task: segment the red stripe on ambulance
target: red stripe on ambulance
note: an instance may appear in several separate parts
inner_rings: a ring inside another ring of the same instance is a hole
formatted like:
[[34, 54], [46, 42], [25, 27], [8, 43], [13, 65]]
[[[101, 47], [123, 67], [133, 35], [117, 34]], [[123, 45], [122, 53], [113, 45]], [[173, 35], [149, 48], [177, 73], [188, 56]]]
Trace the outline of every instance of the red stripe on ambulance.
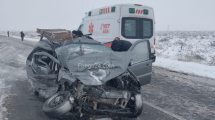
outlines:
[[142, 10], [138, 10], [137, 8], [136, 13], [137, 14], [143, 14], [144, 11]]

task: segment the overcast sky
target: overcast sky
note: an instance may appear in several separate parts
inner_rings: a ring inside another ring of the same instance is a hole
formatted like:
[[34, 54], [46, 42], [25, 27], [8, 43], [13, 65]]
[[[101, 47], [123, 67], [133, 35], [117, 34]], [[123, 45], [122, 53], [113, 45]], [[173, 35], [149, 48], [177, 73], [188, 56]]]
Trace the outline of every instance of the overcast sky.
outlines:
[[77, 29], [81, 21], [85, 14], [84, 13], [92, 9], [98, 8], [100, 7], [122, 3], [134, 3], [146, 5], [153, 7], [155, 11], [156, 26], [156, 30], [215, 30], [215, 0], [0, 0], [0, 30], [34, 30], [37, 28], [56, 28]]

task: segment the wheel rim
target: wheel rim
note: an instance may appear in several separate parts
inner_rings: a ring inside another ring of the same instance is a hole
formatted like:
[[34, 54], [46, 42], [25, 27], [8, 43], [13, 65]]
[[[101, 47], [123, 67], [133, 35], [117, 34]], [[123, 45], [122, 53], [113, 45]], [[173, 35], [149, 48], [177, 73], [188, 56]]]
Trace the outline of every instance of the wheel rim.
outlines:
[[63, 93], [57, 95], [49, 102], [48, 106], [51, 108], [54, 108], [63, 103], [64, 103], [65, 99], [66, 99], [66, 95]]

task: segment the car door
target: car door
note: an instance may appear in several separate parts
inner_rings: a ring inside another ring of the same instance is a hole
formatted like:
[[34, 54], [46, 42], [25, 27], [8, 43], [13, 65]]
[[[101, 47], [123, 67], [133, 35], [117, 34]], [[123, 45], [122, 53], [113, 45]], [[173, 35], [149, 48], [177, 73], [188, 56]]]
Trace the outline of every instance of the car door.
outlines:
[[129, 67], [130, 73], [131, 71], [139, 81], [141, 85], [149, 84], [151, 80], [152, 70], [152, 60], [150, 60], [150, 53], [151, 53], [150, 49], [150, 45], [148, 40], [139, 40], [133, 44], [129, 50], [131, 53], [131, 59], [132, 57], [131, 63]]

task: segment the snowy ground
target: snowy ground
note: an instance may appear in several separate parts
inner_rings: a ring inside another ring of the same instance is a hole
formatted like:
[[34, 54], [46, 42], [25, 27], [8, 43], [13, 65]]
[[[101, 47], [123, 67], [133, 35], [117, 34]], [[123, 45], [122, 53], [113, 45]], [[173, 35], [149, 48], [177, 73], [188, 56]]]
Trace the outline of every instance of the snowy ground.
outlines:
[[[39, 36], [36, 32], [32, 31], [24, 31], [25, 35], [25, 40], [32, 41], [39, 41], [40, 37]], [[20, 36], [20, 31], [10, 31], [10, 37], [21, 39]], [[7, 36], [7, 31], [0, 31], [0, 35]]]
[[0, 86], [1, 84], [0, 88], [1, 92], [0, 90], [0, 120], [3, 120], [3, 115], [2, 114], [8, 111], [7, 110], [6, 108], [2, 106], [4, 100], [7, 96], [6, 97], [5, 90], [3, 89], [6, 89], [2, 86], [5, 86], [4, 81], [5, 80], [1, 78], [0, 81]]
[[[28, 79], [26, 77], [25, 65], [26, 57], [29, 53], [30, 52], [29, 49], [32, 49], [32, 45], [30, 48], [29, 46], [23, 47], [24, 46], [19, 44], [15, 45], [18, 39], [3, 37], [0, 41], [0, 64], [0, 105], [0, 120], [3, 120], [2, 116], [3, 115], [1, 114], [6, 112], [6, 110], [2, 105], [5, 98], [9, 95], [10, 95], [10, 88], [11, 86], [7, 83], [9, 83], [13, 81]], [[23, 42], [24, 45], [29, 43], [27, 43], [27, 42]], [[14, 41], [10, 40], [13, 39]]]
[[194, 62], [209, 65], [214, 66], [215, 64], [215, 32], [207, 32], [209, 31], [201, 32], [193, 32], [186, 31], [182, 32], [157, 32], [156, 38], [157, 40], [156, 48], [157, 52], [157, 56], [164, 58], [172, 59], [175, 60], [189, 62]]
[[184, 32], [158, 32], [156, 36], [157, 40], [156, 49], [157, 55], [157, 59], [154, 65], [172, 70], [189, 74], [193, 74], [206, 77], [215, 78], [215, 32], [190, 32], [186, 31]]
[[187, 62], [175, 60], [169, 59], [167, 58], [157, 57], [156, 62], [152, 65], [165, 68], [175, 71], [187, 74], [202, 76], [211, 78], [215, 78], [215, 66], [210, 66], [203, 64], [201, 64], [193, 62]]

